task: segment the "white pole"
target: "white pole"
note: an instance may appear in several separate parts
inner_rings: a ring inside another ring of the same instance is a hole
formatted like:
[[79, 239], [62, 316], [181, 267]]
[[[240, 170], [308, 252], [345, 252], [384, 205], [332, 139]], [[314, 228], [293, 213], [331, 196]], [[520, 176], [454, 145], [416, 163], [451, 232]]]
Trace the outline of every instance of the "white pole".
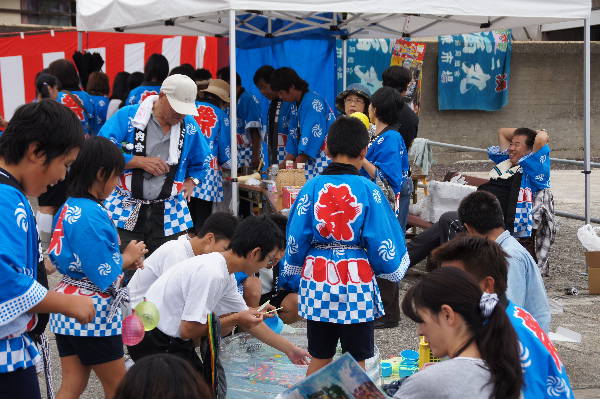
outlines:
[[230, 123], [231, 145], [231, 175], [232, 187], [231, 208], [234, 215], [237, 216], [238, 212], [238, 184], [237, 180], [238, 160], [237, 135], [237, 92], [236, 84], [237, 80], [236, 75], [236, 11], [231, 9], [229, 13], [229, 43], [230, 87]]
[[77, 31], [77, 51], [82, 52], [83, 50], [83, 31]]
[[590, 83], [590, 63], [591, 59], [590, 54], [590, 22], [588, 17], [584, 21], [584, 121], [584, 165], [585, 193], [585, 207], [584, 211], [585, 223], [589, 225], [591, 216], [590, 213], [591, 194], [590, 177], [591, 172], [590, 161], [590, 152], [591, 148], [590, 139], [590, 102], [591, 98]]
[[342, 39], [342, 47], [343, 67], [342, 65], [343, 73], [343, 84], [342, 91], [346, 90], [347, 86], [347, 41], [346, 39]]

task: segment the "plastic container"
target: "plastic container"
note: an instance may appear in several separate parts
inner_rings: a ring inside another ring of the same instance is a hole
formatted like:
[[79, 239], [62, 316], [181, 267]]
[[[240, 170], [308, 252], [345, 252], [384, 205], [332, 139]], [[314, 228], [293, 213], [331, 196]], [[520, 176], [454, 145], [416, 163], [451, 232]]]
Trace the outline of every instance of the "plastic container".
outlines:
[[386, 361], [382, 361], [381, 364], [381, 376], [384, 378], [391, 377], [392, 375], [392, 365], [391, 363]]
[[424, 336], [421, 335], [419, 345], [419, 357], [418, 366], [421, 370], [426, 363], [440, 362], [440, 358], [435, 357], [431, 354], [431, 350], [427, 341], [426, 341]]
[[284, 325], [283, 321], [276, 315], [268, 318], [266, 317], [263, 319], [264, 323], [276, 333], [279, 334], [282, 332]]

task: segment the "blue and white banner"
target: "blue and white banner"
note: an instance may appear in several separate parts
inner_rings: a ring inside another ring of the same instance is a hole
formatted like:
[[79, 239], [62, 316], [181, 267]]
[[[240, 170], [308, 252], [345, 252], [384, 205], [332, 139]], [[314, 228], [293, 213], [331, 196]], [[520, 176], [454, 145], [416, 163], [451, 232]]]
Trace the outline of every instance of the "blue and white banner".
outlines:
[[438, 110], [479, 110], [492, 111], [502, 109], [508, 102], [508, 90], [510, 74], [510, 63], [512, 48], [512, 35], [510, 30], [485, 32], [447, 36], [438, 36]]
[[[347, 39], [347, 85], [358, 83], [368, 88], [371, 95], [382, 86], [381, 75], [390, 65], [392, 55], [393, 43], [390, 39]], [[343, 44], [342, 40], [336, 40], [337, 82], [337, 93], [343, 92]]]

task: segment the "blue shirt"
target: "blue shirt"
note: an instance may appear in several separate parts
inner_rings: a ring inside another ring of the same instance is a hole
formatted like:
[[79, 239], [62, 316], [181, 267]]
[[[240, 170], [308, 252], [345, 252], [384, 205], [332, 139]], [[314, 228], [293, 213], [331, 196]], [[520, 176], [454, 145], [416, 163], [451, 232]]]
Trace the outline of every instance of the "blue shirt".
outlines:
[[146, 97], [159, 94], [161, 85], [142, 85], [135, 88], [131, 90], [126, 100], [126, 105], [133, 105], [141, 103]]
[[[93, 101], [91, 96], [85, 91], [70, 91], [70, 95], [64, 91], [58, 92], [57, 101], [58, 102], [72, 110], [80, 121], [82, 125], [84, 133], [88, 135], [92, 135], [95, 134], [93, 128], [95, 121], [96, 114], [94, 101]], [[75, 99], [76, 97], [84, 108], [82, 109]]]
[[298, 195], [289, 213], [284, 271], [279, 283], [286, 287], [286, 279], [300, 276], [299, 293], [299, 315], [308, 320], [345, 324], [367, 322], [382, 316], [384, 312], [375, 276], [396, 282], [402, 279], [408, 267], [409, 261], [402, 230], [380, 188], [362, 176], [350, 174], [320, 175], [308, 181]]
[[[39, 249], [38, 236], [35, 217], [26, 196], [17, 188], [4, 184], [0, 184], [0, 239], [2, 243], [0, 247], [0, 273], [2, 277], [0, 285], [0, 373], [5, 373], [27, 368], [34, 365], [39, 355], [35, 345], [26, 332], [33, 329], [37, 321], [36, 313], [29, 313], [30, 309], [43, 300], [48, 290], [36, 281], [38, 262], [42, 261]], [[1, 174], [8, 178], [9, 175], [0, 170]]]
[[562, 362], [556, 349], [550, 339], [530, 313], [510, 302], [505, 311], [518, 336], [520, 351], [520, 358], [523, 371], [524, 384], [522, 391], [523, 399], [558, 398], [569, 399], [574, 398], [565, 366]]
[[[404, 181], [408, 176], [409, 165], [408, 158], [408, 153], [403, 139], [401, 133], [391, 129], [382, 133], [369, 144], [366, 159], [374, 165], [377, 169], [377, 173], [382, 175], [388, 182], [396, 195], [400, 193]], [[370, 178], [367, 172], [363, 169], [360, 170], [363, 176]]]
[[541, 274], [535, 262], [529, 253], [508, 231], [505, 231], [495, 239], [496, 241], [508, 255], [507, 259], [508, 263], [508, 283], [506, 294], [509, 300], [517, 305], [526, 309], [538, 322], [544, 331], [548, 332], [550, 327], [551, 316], [546, 292]]
[[[514, 226], [514, 230], [511, 234], [516, 237], [522, 238], [531, 236], [533, 229], [533, 205], [535, 196], [539, 190], [550, 188], [550, 170], [551, 168], [550, 155], [551, 148], [546, 144], [538, 151], [529, 153], [519, 160], [518, 163], [521, 167], [522, 173], [521, 183], [515, 211]], [[488, 148], [488, 157], [496, 164], [509, 159], [507, 150], [502, 152], [498, 146], [493, 146]]]
[[92, 133], [96, 136], [106, 121], [108, 106], [110, 101], [107, 96], [95, 96], [91, 95], [92, 102], [94, 103], [95, 113], [95, 117], [91, 123]]
[[249, 130], [253, 128], [257, 128], [260, 135], [261, 131], [261, 112], [259, 103], [256, 97], [246, 90], [244, 90], [237, 100], [237, 134], [238, 156], [239, 167], [250, 166], [252, 159], [252, 138]]
[[[77, 280], [88, 279], [101, 290], [105, 290], [115, 282], [122, 273], [122, 258], [119, 246], [119, 237], [115, 226], [102, 205], [92, 199], [70, 197], [57, 213], [54, 219], [53, 233], [48, 249], [49, 256], [59, 272]], [[89, 323], [81, 324], [74, 318], [51, 312], [49, 326], [51, 331], [57, 334], [76, 336], [112, 336], [121, 334], [121, 317], [119, 312], [109, 321], [108, 316], [113, 298], [105, 293], [83, 291], [75, 287], [62, 282], [54, 289], [58, 292], [73, 295], [83, 295], [91, 297], [96, 311], [96, 317]]]
[[327, 134], [329, 128], [335, 119], [333, 112], [324, 99], [318, 94], [314, 92], [306, 92], [302, 98], [299, 104], [292, 104], [290, 111], [289, 128], [286, 146], [286, 152], [296, 157], [301, 154], [305, 154], [309, 157], [305, 166], [305, 175], [307, 180], [318, 175], [326, 168], [330, 161], [325, 152]]

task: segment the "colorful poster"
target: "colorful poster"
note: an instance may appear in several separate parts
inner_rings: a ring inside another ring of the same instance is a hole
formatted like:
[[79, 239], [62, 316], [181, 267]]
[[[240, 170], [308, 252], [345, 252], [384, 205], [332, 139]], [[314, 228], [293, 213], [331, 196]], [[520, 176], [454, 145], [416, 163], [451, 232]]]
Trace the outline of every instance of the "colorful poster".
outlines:
[[409, 84], [405, 98], [417, 115], [419, 114], [421, 99], [422, 77], [422, 71], [426, 47], [425, 43], [421, 43], [409, 41], [402, 39], [397, 39], [393, 48], [391, 61], [391, 65], [400, 65], [410, 70], [413, 77], [413, 81]]
[[508, 102], [508, 90], [510, 74], [510, 62], [512, 50], [512, 35], [510, 30], [504, 30], [448, 36], [439, 36], [438, 41], [438, 104], [439, 110], [479, 110], [492, 111], [502, 109]]
[[[347, 39], [347, 85], [354, 83], [359, 83], [368, 88], [371, 95], [382, 86], [381, 75], [389, 66], [392, 52], [390, 39]], [[337, 77], [337, 93], [343, 92], [343, 44], [342, 40], [337, 40], [336, 45]]]
[[347, 353], [342, 356], [333, 362], [277, 396], [277, 399], [302, 399], [325, 398], [354, 399], [385, 399], [386, 397], [371, 380], [350, 354]]

